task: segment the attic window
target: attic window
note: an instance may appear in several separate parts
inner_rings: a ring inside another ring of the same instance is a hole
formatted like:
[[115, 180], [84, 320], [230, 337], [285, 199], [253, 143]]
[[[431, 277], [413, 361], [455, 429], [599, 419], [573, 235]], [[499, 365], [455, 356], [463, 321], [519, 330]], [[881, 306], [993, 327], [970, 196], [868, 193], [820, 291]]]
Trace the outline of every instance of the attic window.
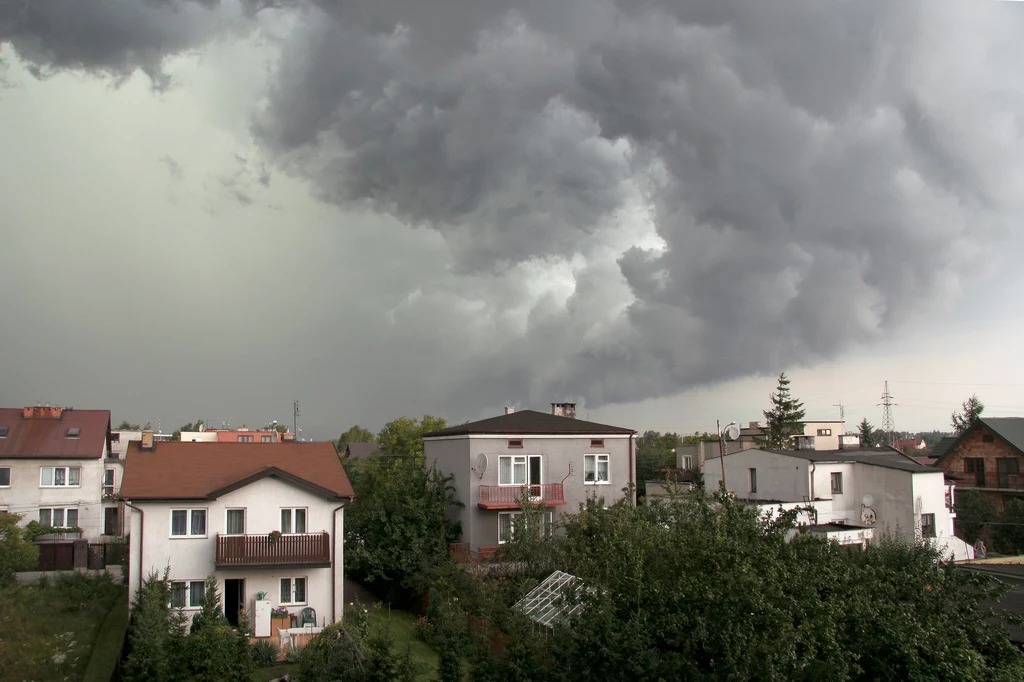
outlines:
[[592, 448], [604, 448], [604, 439], [591, 439], [590, 446]]
[[66, 438], [75, 439], [79, 438], [80, 434], [80, 428], [76, 427], [73, 427], [68, 429], [67, 433]]
[[994, 436], [991, 434], [983, 434], [982, 439], [983, 442], [988, 443], [993, 443], [994, 441]]
[[4, 426], [0, 426], [0, 438], [6, 438], [8, 434], [9, 428], [10, 427]]
[[509, 439], [507, 447], [510, 449], [521, 449], [523, 446], [523, 439]]

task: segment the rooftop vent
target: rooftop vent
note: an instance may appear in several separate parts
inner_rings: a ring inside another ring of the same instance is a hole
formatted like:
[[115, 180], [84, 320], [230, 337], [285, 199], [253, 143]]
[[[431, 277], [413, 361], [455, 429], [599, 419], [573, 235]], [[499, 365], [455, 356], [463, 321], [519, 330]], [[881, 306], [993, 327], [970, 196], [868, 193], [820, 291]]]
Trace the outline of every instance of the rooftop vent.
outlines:
[[504, 409], [504, 414], [507, 415], [512, 414], [515, 412], [515, 408], [510, 406], [505, 406]]

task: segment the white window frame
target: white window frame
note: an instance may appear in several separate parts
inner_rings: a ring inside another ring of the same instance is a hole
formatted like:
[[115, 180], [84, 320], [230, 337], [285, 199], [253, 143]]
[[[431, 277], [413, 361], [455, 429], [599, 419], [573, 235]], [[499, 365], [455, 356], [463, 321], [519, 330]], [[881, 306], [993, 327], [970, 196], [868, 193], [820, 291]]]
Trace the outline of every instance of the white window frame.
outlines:
[[7, 484], [0, 483], [0, 488], [10, 488], [13, 478], [13, 474], [12, 467], [6, 466], [8, 467], [0, 467], [0, 471], [7, 470]]
[[[921, 533], [921, 537], [924, 539], [938, 537], [936, 522], [936, 514], [932, 513], [922, 513], [920, 521]], [[926, 517], [930, 518], [931, 523], [926, 525], [924, 522]], [[931, 535], [925, 532], [926, 527], [931, 528]]]
[[825, 437], [833, 435], [830, 428], [818, 428], [817, 431], [817, 436], [821, 436]]
[[[309, 595], [308, 594], [308, 581], [307, 576], [284, 576], [279, 579], [279, 589], [280, 605], [284, 605], [295, 606], [308, 604]], [[302, 580], [303, 592], [303, 601], [294, 601], [296, 581]], [[289, 600], [285, 601], [282, 587], [282, 583], [289, 580], [288, 591]]]
[[[497, 542], [500, 545], [510, 542], [515, 531], [515, 518], [522, 515], [522, 511], [502, 511], [498, 513]], [[549, 511], [542, 514], [542, 521], [545, 527], [545, 531], [549, 532], [553, 522], [553, 513]], [[510, 520], [510, 535], [508, 539], [502, 539], [502, 518], [507, 516]]]
[[[183, 610], [197, 610], [202, 608], [202, 604], [205, 593], [205, 580], [199, 580], [191, 579], [189, 580], [174, 580], [170, 581], [170, 589], [171, 599], [170, 604], [171, 608], [180, 608]], [[174, 595], [175, 585], [184, 585], [185, 591], [185, 604], [177, 607], [174, 603]], [[194, 594], [193, 588], [197, 583], [199, 586], [199, 598], [195, 604], [192, 598]]]
[[[208, 537], [209, 533], [209, 512], [207, 508], [171, 508], [169, 515], [169, 537], [172, 539], [199, 539]], [[180, 512], [182, 511], [186, 513], [186, 530], [185, 534], [174, 534], [174, 525], [173, 520], [175, 512]], [[200, 511], [204, 513], [204, 532], [201, 534], [193, 534], [193, 513]]]
[[682, 458], [683, 469], [692, 469], [693, 461], [691, 455], [684, 455]]
[[[516, 454], [514, 455], [500, 455], [498, 471], [499, 479], [499, 486], [510, 486], [521, 487], [528, 484], [529, 476], [529, 456], [525, 454]], [[502, 461], [509, 460], [510, 464], [509, 469], [511, 480], [503, 480], [502, 475]], [[516, 476], [516, 469], [519, 464], [522, 468], [522, 481], [517, 483]]]
[[[246, 534], [247, 518], [247, 512], [246, 508], [227, 508], [225, 511], [225, 524], [224, 526], [225, 530], [224, 535], [231, 536], [242, 536]], [[234, 533], [230, 532], [229, 515], [232, 512], [236, 512], [241, 510], [242, 514], [242, 533]]]
[[[304, 507], [289, 507], [287, 508], [281, 508], [279, 517], [281, 527], [280, 532], [284, 535], [304, 535], [309, 533], [309, 515], [308, 508]], [[302, 532], [295, 531], [297, 526], [296, 519], [296, 511], [303, 511], [303, 524], [304, 528]], [[289, 512], [289, 524], [292, 528], [287, 532], [284, 531], [284, 513]]]
[[[80, 520], [79, 508], [75, 506], [67, 507], [59, 507], [39, 507], [39, 513], [47, 510], [50, 514], [50, 523], [44, 525], [40, 517], [39, 522], [43, 525], [50, 526], [54, 528], [72, 528], [77, 527]], [[61, 524], [53, 525], [54, 513], [60, 511], [62, 520]], [[68, 524], [69, 512], [74, 511], [76, 518], [74, 524]]]
[[[843, 478], [843, 472], [830, 472], [830, 488], [831, 494], [843, 494], [844, 483]], [[838, 487], [835, 485], [838, 480]]]
[[[606, 453], [588, 453], [584, 455], [584, 472], [583, 476], [585, 485], [611, 485], [610, 455]], [[587, 471], [587, 463], [590, 458], [594, 458], [594, 469], [595, 481], [586, 481]], [[607, 478], [604, 480], [596, 480], [598, 475], [598, 466], [603, 460], [606, 464]]]
[[[77, 488], [81, 487], [81, 466], [41, 466], [39, 479], [41, 488]], [[58, 484], [53, 482], [57, 477], [56, 472], [61, 469], [64, 473], [64, 483]], [[52, 483], [44, 484], [44, 472], [49, 469], [51, 473], [50, 479]], [[70, 484], [72, 471], [77, 471], [78, 484]]]

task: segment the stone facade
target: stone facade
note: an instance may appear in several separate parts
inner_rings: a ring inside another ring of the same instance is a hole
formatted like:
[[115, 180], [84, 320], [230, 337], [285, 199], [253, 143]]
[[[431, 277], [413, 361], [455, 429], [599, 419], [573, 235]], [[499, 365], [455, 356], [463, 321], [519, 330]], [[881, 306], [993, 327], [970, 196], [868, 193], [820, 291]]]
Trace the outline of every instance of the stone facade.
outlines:
[[[958, 478], [957, 489], [961, 491], [971, 489], [981, 490], [987, 495], [1002, 509], [1007, 498], [1024, 497], [1024, 458], [1008, 443], [982, 424], [978, 424], [936, 464], [950, 474]], [[1000, 460], [1006, 460], [1001, 466]]]

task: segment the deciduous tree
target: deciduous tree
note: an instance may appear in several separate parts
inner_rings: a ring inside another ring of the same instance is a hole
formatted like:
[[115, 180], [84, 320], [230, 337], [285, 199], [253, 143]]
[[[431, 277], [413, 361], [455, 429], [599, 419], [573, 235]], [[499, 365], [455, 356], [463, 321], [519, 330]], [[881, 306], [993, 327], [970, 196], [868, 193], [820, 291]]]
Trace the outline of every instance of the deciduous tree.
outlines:
[[641, 497], [646, 496], [646, 482], [665, 478], [656, 474], [660, 470], [676, 467], [676, 456], [674, 449], [682, 444], [683, 440], [678, 434], [672, 433], [661, 434], [657, 431], [649, 430], [636, 439], [636, 462], [637, 494]]
[[373, 432], [356, 425], [350, 428], [346, 431], [342, 433], [337, 442], [338, 451], [343, 453], [349, 443], [372, 442], [376, 442], [377, 436]]
[[410, 455], [423, 456], [424, 448], [422, 439], [424, 434], [447, 427], [445, 419], [425, 414], [420, 420], [404, 416], [387, 423], [381, 430], [376, 439], [382, 453], [394, 455]]
[[14, 582], [16, 572], [21, 571], [34, 570], [38, 557], [38, 549], [35, 544], [26, 538], [22, 529], [19, 525], [22, 515], [0, 512], [0, 588]]
[[981, 537], [986, 525], [999, 520], [999, 510], [991, 498], [978, 490], [964, 489], [957, 489], [956, 494], [955, 510], [956, 514], [955, 528], [958, 536], [972, 544]]

